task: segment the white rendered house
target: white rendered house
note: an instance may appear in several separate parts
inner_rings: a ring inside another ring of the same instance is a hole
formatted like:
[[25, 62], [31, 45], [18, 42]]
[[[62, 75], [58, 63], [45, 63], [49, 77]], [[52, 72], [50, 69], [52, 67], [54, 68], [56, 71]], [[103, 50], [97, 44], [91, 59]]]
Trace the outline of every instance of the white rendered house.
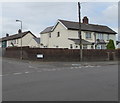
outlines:
[[[80, 43], [78, 31], [79, 31], [79, 23], [77, 22], [62, 20], [58, 20], [56, 24], [54, 26], [48, 27], [40, 33], [41, 35], [41, 44], [40, 42], [41, 48], [62, 48], [75, 49], [79, 49], [79, 45]], [[116, 45], [116, 32], [112, 30], [112, 29], [107, 26], [101, 25], [89, 24], [89, 21], [87, 17], [85, 17], [84, 16], [83, 21], [81, 24], [82, 45], [82, 48], [85, 49], [106, 49], [106, 46], [110, 39], [112, 39], [114, 41], [115, 47]]]
[[5, 47], [3, 48], [8, 47], [19, 47], [23, 46], [36, 47], [40, 47], [40, 38], [37, 38], [33, 33], [29, 31], [23, 32], [22, 33], [20, 29], [17, 34], [12, 35], [6, 34], [6, 37], [4, 37], [0, 39], [1, 47]]

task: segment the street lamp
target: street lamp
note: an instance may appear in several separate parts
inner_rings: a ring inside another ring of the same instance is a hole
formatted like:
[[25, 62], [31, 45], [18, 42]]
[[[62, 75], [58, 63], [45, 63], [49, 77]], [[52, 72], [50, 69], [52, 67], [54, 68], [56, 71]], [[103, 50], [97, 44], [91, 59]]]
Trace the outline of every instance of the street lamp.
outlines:
[[[23, 59], [22, 47], [22, 33], [21, 36], [21, 59]], [[20, 20], [16, 20], [16, 22], [20, 22], [21, 24], [21, 34], [22, 32], [22, 21]]]

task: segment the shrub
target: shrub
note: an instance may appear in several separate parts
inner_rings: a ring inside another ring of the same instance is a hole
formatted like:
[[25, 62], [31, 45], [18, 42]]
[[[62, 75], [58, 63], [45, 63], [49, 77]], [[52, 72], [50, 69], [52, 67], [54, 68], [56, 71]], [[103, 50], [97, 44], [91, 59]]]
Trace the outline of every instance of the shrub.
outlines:
[[110, 39], [108, 44], [107, 45], [107, 49], [115, 49], [114, 41]]

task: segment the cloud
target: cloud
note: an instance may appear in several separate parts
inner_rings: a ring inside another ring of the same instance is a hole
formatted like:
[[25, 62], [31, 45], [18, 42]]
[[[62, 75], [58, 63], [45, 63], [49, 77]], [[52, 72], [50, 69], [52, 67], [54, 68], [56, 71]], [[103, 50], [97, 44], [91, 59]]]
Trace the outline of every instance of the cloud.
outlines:
[[92, 23], [107, 24], [109, 25], [110, 24], [114, 25], [115, 24], [119, 21], [117, 21], [118, 19], [118, 4], [114, 2], [108, 3], [110, 2], [106, 3], [100, 2], [93, 3], [89, 2], [91, 3], [87, 3], [83, 5], [84, 9], [83, 7], [83, 15], [88, 15], [90, 18], [91, 16], [90, 20]]
[[82, 16], [83, 16], [87, 15], [89, 18], [90, 23], [94, 24], [105, 25], [116, 31], [118, 34], [117, 30], [118, 32], [117, 27], [118, 29], [118, 3], [114, 2], [107, 3], [101, 2], [94, 2], [96, 3], [89, 2], [91, 3], [86, 3], [82, 5]]
[[[2, 33], [4, 36], [6, 32], [7, 33], [11, 34], [16, 33], [19, 28], [20, 28], [20, 24], [15, 22], [16, 19], [19, 19], [23, 21], [23, 29], [24, 31], [28, 30], [33, 31], [33, 32], [36, 36], [40, 36], [40, 32], [47, 27], [50, 26], [54, 25], [56, 23], [57, 19], [63, 19], [75, 21], [78, 21], [78, 13], [77, 2], [38, 2], [28, 2], [16, 3], [13, 2], [9, 3], [3, 3], [2, 6], [2, 14], [3, 14], [0, 18], [2, 18], [3, 23], [2, 25], [3, 29]], [[114, 13], [118, 11], [115, 11], [116, 9], [117, 8], [115, 3], [97, 3], [87, 2], [81, 4], [81, 11], [82, 17], [86, 15], [90, 18], [90, 23], [104, 24], [113, 28], [116, 28], [116, 21], [112, 18], [116, 18], [116, 13]]]
[[[77, 16], [77, 12], [76, 7], [77, 3], [43, 3], [37, 2], [39, 3], [4, 3], [3, 6], [3, 18], [5, 18], [3, 24], [3, 34], [5, 34], [5, 32], [9, 32], [11, 33], [16, 31], [20, 25], [16, 23], [15, 22], [16, 19], [19, 19], [23, 21], [23, 30], [28, 30], [35, 31], [36, 29], [37, 36], [39, 36], [39, 32], [46, 28], [46, 26], [49, 26], [54, 25], [57, 19], [63, 19], [72, 20], [76, 20]], [[76, 12], [74, 12], [75, 10]]]
[[112, 22], [110, 23], [118, 22], [118, 5], [116, 4], [114, 4], [105, 9], [102, 13], [107, 23], [108, 22]]

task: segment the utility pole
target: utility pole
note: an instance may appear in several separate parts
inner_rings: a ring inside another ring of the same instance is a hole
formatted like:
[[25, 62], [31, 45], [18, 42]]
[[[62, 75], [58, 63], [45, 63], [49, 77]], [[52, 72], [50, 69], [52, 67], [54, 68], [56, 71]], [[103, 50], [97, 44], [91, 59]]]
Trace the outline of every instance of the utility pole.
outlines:
[[78, 2], [78, 9], [79, 21], [79, 32], [78, 30], [80, 43], [79, 46], [80, 44], [80, 60], [81, 62], [83, 57], [81, 56], [83, 56], [82, 51], [82, 42], [81, 29], [81, 15], [80, 8], [81, 10], [80, 2]]

